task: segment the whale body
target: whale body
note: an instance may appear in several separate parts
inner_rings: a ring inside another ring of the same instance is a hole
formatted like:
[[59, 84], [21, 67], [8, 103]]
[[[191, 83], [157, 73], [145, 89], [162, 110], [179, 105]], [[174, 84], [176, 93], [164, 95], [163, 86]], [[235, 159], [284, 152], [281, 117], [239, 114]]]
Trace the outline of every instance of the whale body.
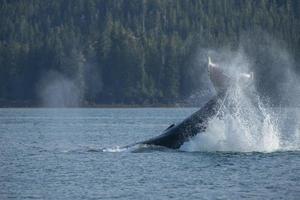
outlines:
[[[179, 149], [183, 143], [187, 141], [196, 135], [205, 132], [206, 129], [210, 120], [215, 117], [221, 117], [219, 112], [225, 101], [227, 89], [230, 87], [231, 78], [223, 73], [223, 70], [216, 64], [212, 63], [210, 58], [208, 58], [208, 71], [210, 79], [214, 86], [218, 94], [212, 98], [200, 109], [184, 120], [180, 123], [175, 125], [175, 124], [170, 125], [167, 129], [163, 131], [161, 135], [144, 141], [133, 144], [134, 145], [139, 144], [150, 145], [161, 146], [173, 149]], [[253, 78], [253, 74], [246, 74], [249, 79]], [[130, 145], [126, 147], [133, 146]]]
[[200, 109], [187, 118], [177, 125], [173, 124], [165, 130], [162, 134], [158, 136], [139, 143], [141, 144], [162, 146], [173, 149], [178, 149], [183, 143], [187, 141], [194, 136], [200, 133], [205, 131], [208, 125], [209, 120], [218, 114], [224, 95], [217, 95], [209, 101]]

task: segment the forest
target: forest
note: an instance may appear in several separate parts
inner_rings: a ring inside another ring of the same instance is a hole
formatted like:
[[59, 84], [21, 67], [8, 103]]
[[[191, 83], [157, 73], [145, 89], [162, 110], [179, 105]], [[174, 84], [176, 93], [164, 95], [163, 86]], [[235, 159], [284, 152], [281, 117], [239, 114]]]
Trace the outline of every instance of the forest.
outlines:
[[[290, 0], [253, 0], [249, 1], [231, 0], [1, 0], [0, 7], [0, 106], [48, 106], [134, 105], [148, 105], [171, 104], [184, 101], [201, 89], [201, 67], [204, 63], [194, 61], [202, 49], [217, 49], [226, 47], [232, 51], [238, 50], [243, 42], [245, 52], [251, 57], [256, 68], [262, 71], [269, 71], [264, 67], [278, 61], [262, 55], [269, 48], [273, 47], [266, 38], [275, 38], [279, 46], [286, 49], [294, 63], [295, 70], [299, 72], [300, 68], [297, 64], [300, 57], [300, 1]], [[276, 90], [271, 88], [271, 83], [265, 84], [262, 80], [259, 87], [263, 93], [275, 96]]]

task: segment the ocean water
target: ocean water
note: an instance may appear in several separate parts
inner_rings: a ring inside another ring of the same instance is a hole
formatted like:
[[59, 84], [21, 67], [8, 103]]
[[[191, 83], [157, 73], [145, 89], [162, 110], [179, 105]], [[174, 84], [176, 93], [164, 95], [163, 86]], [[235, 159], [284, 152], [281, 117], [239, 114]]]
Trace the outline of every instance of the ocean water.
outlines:
[[300, 199], [300, 153], [299, 149], [300, 139], [298, 114], [300, 109], [277, 110], [279, 114], [276, 122], [271, 118], [266, 118], [260, 129], [262, 133], [253, 136], [251, 132], [234, 126], [235, 121], [216, 122], [210, 126], [206, 135], [197, 137], [184, 145], [179, 151], [157, 148], [121, 149], [122, 146], [147, 139], [158, 134], [172, 123], [180, 121], [195, 111], [197, 108], [175, 108], [87, 109], [20, 109], [0, 109], [0, 199], [136, 199]]

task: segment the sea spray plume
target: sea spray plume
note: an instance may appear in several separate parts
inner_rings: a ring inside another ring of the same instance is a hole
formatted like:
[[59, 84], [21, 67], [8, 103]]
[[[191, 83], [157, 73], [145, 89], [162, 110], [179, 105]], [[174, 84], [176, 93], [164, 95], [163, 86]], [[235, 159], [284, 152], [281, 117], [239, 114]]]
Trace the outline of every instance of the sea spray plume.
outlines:
[[[240, 151], [244, 152], [253, 151], [264, 151], [268, 152], [278, 150], [279, 146], [279, 133], [277, 129], [276, 122], [271, 113], [261, 101], [255, 90], [254, 84], [245, 83], [242, 77], [245, 72], [251, 72], [251, 65], [242, 51], [235, 53], [231, 52], [228, 53], [231, 60], [228, 60], [224, 63], [219, 63], [223, 70], [231, 80], [230, 86], [226, 93], [226, 97], [224, 100], [224, 106], [221, 107], [222, 118], [216, 117], [209, 121], [209, 124], [205, 132], [197, 135], [181, 147], [181, 150], [188, 151]], [[255, 81], [252, 78], [251, 81]]]
[[66, 77], [59, 73], [54, 71], [50, 71], [44, 76], [42, 78], [39, 85], [38, 93], [43, 107], [75, 107], [79, 106], [81, 102], [81, 98], [82, 94], [79, 88], [76, 84], [76, 81]]
[[296, 69], [297, 63], [288, 48], [284, 41], [281, 41], [264, 32], [259, 33], [245, 34], [244, 35], [241, 40], [241, 45], [248, 57], [257, 64], [252, 66], [257, 75], [256, 88], [261, 97], [262, 97], [277, 107], [277, 115], [282, 115], [278, 121], [281, 134], [281, 149], [291, 149], [295, 150], [300, 148], [300, 139], [298, 135], [300, 127], [300, 115], [297, 109], [293, 109], [293, 107], [300, 107], [300, 76]]
[[242, 49], [247, 57], [252, 63], [252, 68], [257, 77], [255, 82], [257, 90], [260, 94], [259, 95], [274, 105], [279, 106], [300, 106], [300, 79], [299, 74], [297, 74], [295, 57], [293, 57], [284, 41], [279, 40], [262, 31], [243, 33], [240, 40], [240, 49]]
[[[243, 56], [242, 52], [239, 53], [231, 50], [229, 47], [225, 47], [221, 49], [214, 49], [200, 48], [196, 51], [194, 57], [193, 55], [191, 59], [194, 61], [189, 61], [190, 66], [188, 69], [189, 78], [193, 83], [193, 85], [198, 85], [193, 90], [190, 96], [186, 98], [187, 104], [193, 105], [198, 107], [202, 107], [203, 103], [207, 102], [211, 97], [217, 94], [217, 92], [211, 81], [209, 77], [207, 65], [208, 61], [208, 57], [211, 57], [213, 62], [219, 64], [218, 67], [228, 73], [228, 70], [232, 74], [237, 73], [235, 74], [239, 74], [247, 72], [247, 66], [241, 65], [237, 62], [241, 62], [242, 59], [239, 59], [239, 57]], [[232, 64], [242, 66], [238, 69], [232, 68]], [[248, 59], [246, 64], [248, 65], [252, 64]]]
[[281, 116], [281, 121], [280, 119], [279, 124], [280, 132], [285, 133], [282, 135], [282, 139], [281, 144], [283, 148], [284, 146], [284, 150], [299, 150], [300, 148], [300, 118], [299, 107], [295, 108], [291, 107], [285, 108], [279, 107], [277, 109]]
[[[284, 42], [275, 39], [269, 35], [263, 32], [242, 34], [240, 40], [240, 46], [238, 50], [234, 51], [229, 48], [215, 49], [200, 49], [198, 59], [202, 60], [199, 65], [205, 61], [207, 55], [211, 55], [218, 64], [229, 74], [233, 76], [243, 71], [254, 72], [254, 81], [246, 90], [241, 88], [240, 83], [236, 82], [235, 86], [230, 91], [229, 100], [232, 114], [228, 115], [228, 110], [224, 110], [225, 119], [217, 119], [211, 121], [206, 134], [196, 136], [201, 138], [193, 140], [194, 144], [190, 143], [184, 147], [187, 150], [198, 150], [259, 151], [266, 151], [295, 149], [299, 149], [300, 139], [299, 135], [300, 125], [300, 113], [295, 110], [286, 107], [300, 106], [300, 78], [296, 70], [296, 64], [294, 59], [288, 51]], [[225, 131], [226, 128], [232, 131]], [[230, 146], [230, 141], [234, 144]], [[232, 136], [233, 140], [228, 139]], [[208, 140], [207, 144], [204, 139]], [[232, 108], [235, 108], [233, 113]], [[240, 130], [235, 132], [234, 130]]]

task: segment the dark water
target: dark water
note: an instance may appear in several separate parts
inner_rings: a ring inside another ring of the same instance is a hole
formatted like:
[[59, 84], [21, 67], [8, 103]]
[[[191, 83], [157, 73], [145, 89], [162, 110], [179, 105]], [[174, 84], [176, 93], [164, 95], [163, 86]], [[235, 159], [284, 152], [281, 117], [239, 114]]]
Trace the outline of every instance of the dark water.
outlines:
[[0, 199], [243, 199], [300, 199], [300, 152], [296, 150], [292, 151], [282, 150], [269, 153], [253, 152], [244, 153], [240, 152], [188, 152], [164, 150], [146, 150], [139, 153], [126, 152], [102, 152], [101, 149], [125, 145], [145, 139], [158, 134], [171, 123], [179, 121], [191, 113], [196, 109], [160, 109], [147, 108], [143, 109], [0, 109]]

